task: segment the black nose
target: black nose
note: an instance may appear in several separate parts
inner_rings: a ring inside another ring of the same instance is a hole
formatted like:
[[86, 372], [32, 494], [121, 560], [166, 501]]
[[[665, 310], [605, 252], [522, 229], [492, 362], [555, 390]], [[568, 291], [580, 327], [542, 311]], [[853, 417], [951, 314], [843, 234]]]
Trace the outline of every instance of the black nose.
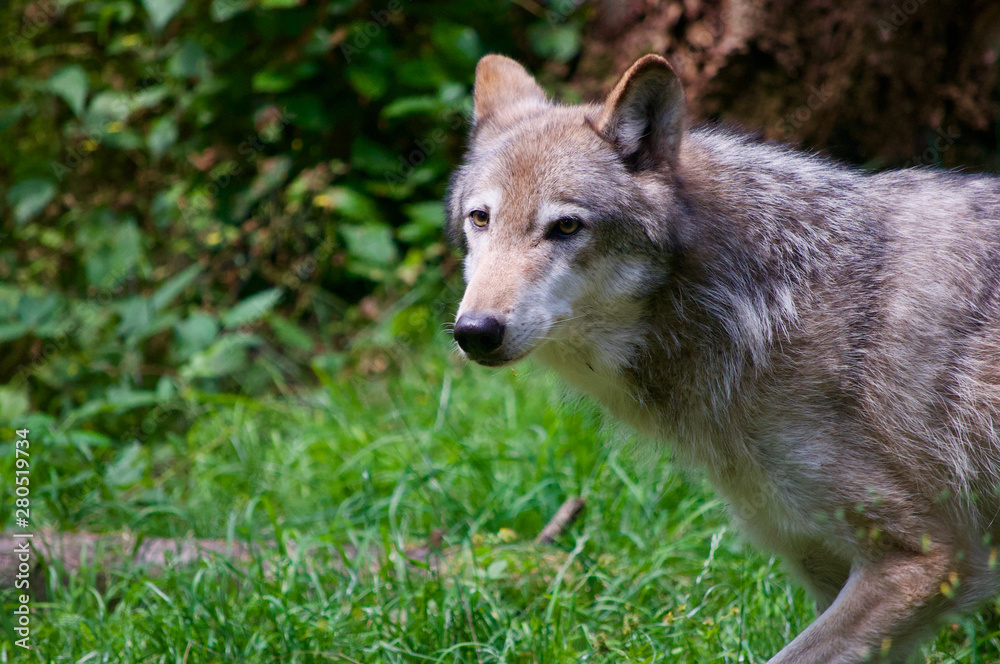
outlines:
[[454, 337], [462, 350], [474, 357], [484, 356], [498, 349], [502, 344], [506, 326], [494, 316], [474, 313], [461, 315], [456, 322], [454, 329]]

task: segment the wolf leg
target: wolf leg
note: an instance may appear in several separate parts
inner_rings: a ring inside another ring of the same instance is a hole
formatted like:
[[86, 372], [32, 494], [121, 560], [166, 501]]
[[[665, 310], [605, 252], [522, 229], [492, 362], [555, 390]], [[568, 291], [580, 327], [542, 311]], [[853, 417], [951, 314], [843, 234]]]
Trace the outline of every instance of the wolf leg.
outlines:
[[949, 604], [939, 589], [948, 578], [951, 559], [951, 550], [940, 546], [925, 554], [893, 552], [876, 561], [866, 561], [854, 567], [845, 585], [834, 601], [815, 622], [770, 660], [768, 664], [858, 664], [864, 662], [904, 662], [917, 641], [914, 637], [932, 626]]
[[835, 600], [847, 582], [850, 574], [850, 567], [849, 563], [823, 549], [821, 545], [810, 543], [808, 552], [790, 558], [792, 571], [799, 577], [815, 600], [817, 614], [822, 614]]

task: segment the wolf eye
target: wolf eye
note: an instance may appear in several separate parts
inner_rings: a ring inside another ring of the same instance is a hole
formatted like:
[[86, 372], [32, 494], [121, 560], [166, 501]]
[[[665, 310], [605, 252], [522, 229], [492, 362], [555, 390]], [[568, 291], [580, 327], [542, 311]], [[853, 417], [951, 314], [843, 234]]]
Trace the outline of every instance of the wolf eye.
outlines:
[[572, 217], [558, 219], [552, 228], [552, 232], [554, 236], [563, 238], [571, 236], [577, 233], [582, 227], [582, 223], [578, 218]]
[[469, 216], [472, 222], [476, 227], [483, 228], [487, 226], [489, 222], [489, 214], [482, 210], [477, 209], [472, 211]]

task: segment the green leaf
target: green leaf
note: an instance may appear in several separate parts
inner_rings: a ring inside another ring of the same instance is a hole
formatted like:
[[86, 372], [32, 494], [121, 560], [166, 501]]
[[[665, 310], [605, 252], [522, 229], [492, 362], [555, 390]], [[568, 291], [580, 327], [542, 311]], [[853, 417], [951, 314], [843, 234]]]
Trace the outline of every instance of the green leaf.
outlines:
[[486, 578], [493, 580], [502, 579], [509, 563], [508, 560], [500, 559], [501, 560], [496, 560], [489, 564], [486, 570]]
[[106, 90], [93, 95], [89, 103], [85, 119], [88, 130], [94, 135], [107, 137], [107, 125], [112, 122], [121, 122], [126, 120], [132, 110], [131, 100], [125, 93], [111, 90]]
[[275, 93], [282, 92], [292, 87], [295, 82], [295, 78], [283, 73], [262, 71], [255, 74], [252, 80], [252, 87], [255, 92], [268, 93]]
[[111, 441], [107, 436], [91, 431], [68, 431], [67, 433], [71, 445], [81, 453], [89, 462], [94, 463], [93, 449], [101, 450], [111, 447]]
[[47, 88], [65, 100], [76, 116], [80, 116], [83, 111], [89, 86], [89, 79], [84, 69], [78, 65], [68, 65], [55, 72], [48, 80]]
[[232, 328], [258, 320], [273, 309], [282, 296], [283, 292], [282, 288], [273, 288], [254, 295], [239, 303], [222, 317], [222, 325], [227, 328]]
[[155, 30], [159, 31], [168, 24], [171, 19], [183, 8], [186, 0], [142, 0], [142, 4], [146, 11]]
[[130, 112], [137, 110], [149, 108], [157, 105], [170, 95], [170, 89], [164, 85], [156, 85], [140, 90], [131, 96], [129, 107]]
[[352, 142], [350, 160], [352, 169], [359, 169], [370, 174], [381, 175], [394, 172], [406, 165], [399, 154], [392, 152], [382, 145], [365, 136], [359, 136]]
[[27, 391], [23, 389], [10, 386], [0, 386], [0, 420], [5, 420], [9, 422], [15, 422], [26, 414], [29, 410], [30, 404]]
[[452, 78], [442, 67], [442, 63], [431, 59], [423, 58], [398, 62], [394, 73], [399, 81], [405, 83], [407, 87], [424, 89], [432, 91], [438, 89]]
[[371, 223], [363, 226], [345, 226], [341, 228], [350, 256], [355, 259], [374, 266], [387, 267], [398, 260], [398, 253], [392, 237], [392, 229], [385, 223]]
[[199, 378], [212, 378], [234, 373], [246, 366], [247, 349], [259, 344], [260, 340], [256, 335], [242, 334], [231, 334], [220, 339], [205, 351], [197, 355], [186, 365], [181, 370], [181, 375], [186, 379]]
[[158, 403], [158, 396], [153, 390], [135, 390], [130, 388], [116, 387], [110, 387], [107, 392], [106, 397], [106, 402], [115, 407], [115, 412], [123, 412], [140, 407], [154, 405]]
[[108, 484], [115, 487], [126, 487], [134, 485], [140, 482], [148, 465], [148, 461], [143, 454], [142, 446], [138, 443], [132, 443], [121, 451], [118, 458], [106, 468], [105, 477]]
[[426, 201], [405, 206], [404, 210], [411, 221], [399, 228], [398, 237], [405, 242], [414, 243], [428, 240], [441, 236], [444, 223], [444, 204], [439, 201]]
[[217, 339], [220, 327], [214, 318], [203, 313], [194, 313], [187, 319], [178, 323], [174, 327], [181, 347], [180, 351], [183, 356], [189, 356], [204, 349]]
[[16, 317], [21, 323], [36, 328], [49, 326], [65, 313], [63, 298], [53, 292], [43, 296], [25, 295], [18, 301]]
[[178, 137], [178, 132], [176, 124], [172, 116], [167, 115], [160, 118], [154, 123], [147, 138], [147, 144], [152, 155], [155, 160], [159, 160], [168, 147], [174, 144]]
[[22, 225], [40, 213], [56, 195], [56, 184], [48, 178], [29, 178], [14, 185], [7, 193], [7, 199], [14, 211], [15, 222]]
[[133, 219], [119, 220], [109, 213], [105, 213], [96, 219], [94, 224], [81, 229], [77, 236], [78, 244], [86, 248], [84, 266], [88, 281], [92, 285], [100, 289], [110, 288], [120, 283], [129, 275], [143, 255], [143, 237]]
[[331, 381], [331, 377], [339, 373], [347, 363], [347, 356], [343, 353], [331, 353], [329, 354], [324, 354], [313, 357], [310, 364], [314, 372], [321, 381], [327, 383]]
[[284, 110], [292, 116], [296, 127], [303, 130], [322, 132], [330, 129], [333, 123], [326, 104], [314, 94], [305, 95], [285, 95]]
[[313, 345], [313, 339], [307, 332], [293, 322], [281, 316], [276, 315], [270, 318], [269, 322], [279, 342], [285, 345], [307, 351], [312, 349]]
[[180, 48], [169, 60], [167, 64], [167, 70], [170, 75], [179, 78], [203, 78], [209, 75], [209, 60], [205, 51], [198, 42], [190, 38], [184, 40]]
[[112, 387], [108, 390], [106, 399], [92, 399], [83, 403], [80, 407], [74, 410], [71, 416], [73, 420], [86, 420], [100, 413], [122, 413], [144, 407], [156, 405], [159, 401], [156, 393], [151, 390], [133, 390], [128, 388]]
[[143, 336], [151, 326], [153, 322], [152, 312], [149, 301], [139, 296], [132, 296], [121, 305], [122, 320], [118, 328], [119, 333], [122, 337], [134, 340]]
[[18, 121], [29, 112], [30, 107], [25, 102], [11, 106], [0, 107], [0, 131], [4, 130], [8, 128]]
[[162, 404], [170, 401], [178, 396], [178, 389], [175, 380], [169, 376], [161, 376], [157, 383], [155, 391], [157, 400]]
[[544, 24], [538, 24], [528, 31], [535, 51], [544, 58], [558, 62], [568, 62], [577, 54], [580, 48], [580, 34], [578, 29], [571, 25], [555, 26]]
[[0, 325], [0, 344], [25, 336], [30, 331], [31, 326], [21, 322], [16, 322], [16, 323]]
[[332, 187], [325, 192], [332, 202], [332, 208], [345, 217], [354, 221], [367, 223], [380, 221], [381, 216], [375, 203], [372, 199], [352, 189], [345, 187]]
[[250, 187], [236, 196], [233, 204], [232, 219], [242, 219], [249, 211], [253, 204], [276, 189], [286, 180], [292, 165], [292, 159], [286, 156], [278, 156], [258, 161], [258, 174], [251, 183]]
[[443, 85], [452, 80], [452, 76], [443, 68], [445, 63], [429, 58], [416, 58], [397, 63], [395, 73], [397, 80], [406, 81], [407, 87], [417, 90], [425, 90], [432, 92], [439, 89]]
[[431, 41], [443, 55], [466, 65], [471, 65], [477, 61], [483, 53], [482, 46], [477, 33], [471, 27], [443, 21], [438, 21], [433, 24], [431, 31]]
[[211, 14], [212, 20], [219, 22], [223, 22], [244, 11], [249, 8], [249, 3], [245, 0], [213, 0], [211, 8]]
[[376, 99], [385, 94], [389, 85], [389, 81], [385, 73], [380, 69], [368, 66], [362, 67], [359, 66], [348, 69], [347, 74], [347, 79], [351, 86], [361, 95], [368, 98]]
[[431, 115], [436, 113], [441, 114], [446, 107], [444, 103], [435, 96], [429, 95], [420, 95], [422, 96], [401, 97], [390, 103], [382, 109], [381, 116], [387, 119], [391, 119], [418, 114]]
[[151, 297], [151, 305], [154, 311], [159, 311], [168, 304], [184, 290], [203, 270], [201, 265], [195, 264], [182, 271], [170, 279], [159, 288]]

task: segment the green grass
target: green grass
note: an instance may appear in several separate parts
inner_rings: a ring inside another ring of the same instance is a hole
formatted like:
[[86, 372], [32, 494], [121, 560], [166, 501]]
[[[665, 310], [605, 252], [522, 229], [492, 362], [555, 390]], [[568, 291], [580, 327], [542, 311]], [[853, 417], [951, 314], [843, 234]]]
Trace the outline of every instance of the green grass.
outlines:
[[[275, 541], [244, 564], [215, 560], [159, 571], [91, 566], [68, 576], [52, 565], [45, 573], [46, 602], [36, 601], [34, 650], [27, 654], [12, 646], [13, 590], [0, 590], [0, 662], [465, 662], [556, 663], [569, 662], [763, 662], [814, 618], [811, 601], [787, 579], [778, 560], [743, 546], [709, 487], [676, 472], [667, 459], [644, 461], [624, 450], [591, 406], [564, 401], [557, 383], [541, 369], [490, 371], [456, 361], [441, 334], [425, 348], [382, 349], [390, 369], [376, 377], [337, 378], [311, 394], [263, 401], [187, 395], [180, 419], [157, 418], [139, 445], [78, 430], [63, 433], [42, 419], [32, 419], [34, 502], [41, 519], [63, 529]], [[996, 619], [971, 618], [944, 633], [928, 661], [996, 662], [1000, 649]], [[577, 494], [587, 498], [586, 512], [553, 546], [537, 547], [530, 541], [564, 500]], [[443, 534], [441, 560], [433, 566], [407, 563], [403, 551], [426, 543], [436, 529]], [[3, 477], [11, 472], [13, 430], [0, 428]], [[12, 495], [4, 479], [0, 516], [10, 529]]]

